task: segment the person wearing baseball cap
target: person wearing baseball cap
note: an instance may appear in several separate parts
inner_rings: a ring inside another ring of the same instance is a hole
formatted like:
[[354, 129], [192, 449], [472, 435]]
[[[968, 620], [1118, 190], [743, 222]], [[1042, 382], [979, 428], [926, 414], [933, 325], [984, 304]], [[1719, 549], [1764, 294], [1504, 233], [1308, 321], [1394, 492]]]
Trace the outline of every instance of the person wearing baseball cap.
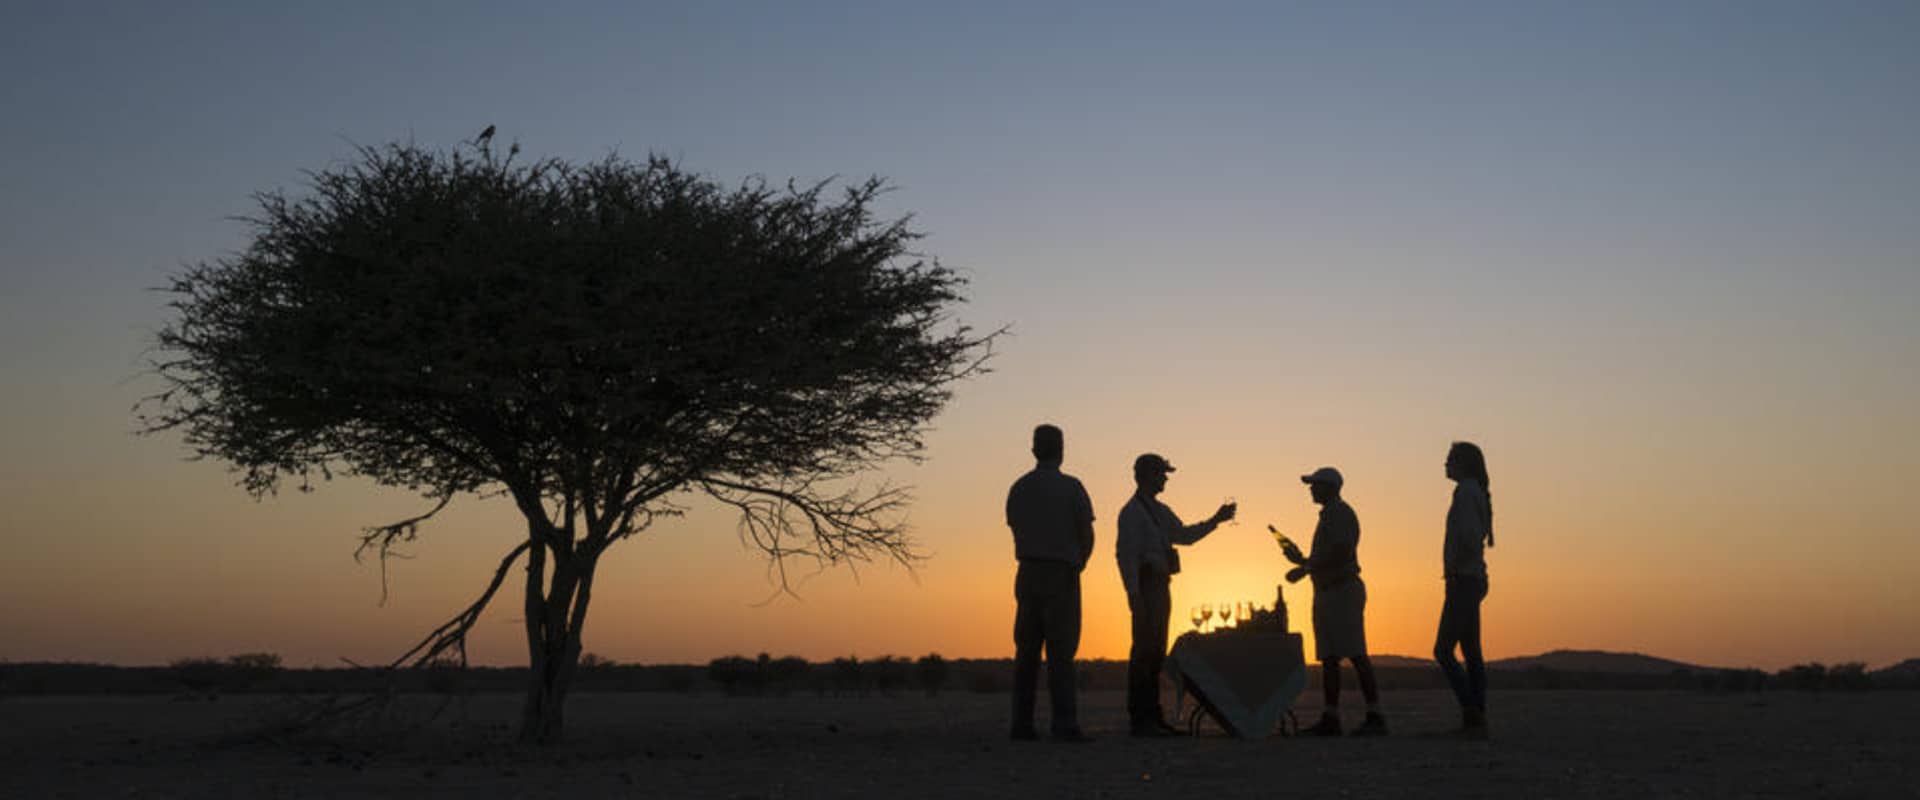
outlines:
[[1131, 614], [1131, 644], [1128, 669], [1128, 707], [1131, 735], [1147, 737], [1174, 735], [1179, 730], [1165, 721], [1159, 695], [1160, 676], [1166, 655], [1171, 604], [1170, 577], [1179, 571], [1179, 557], [1173, 546], [1194, 544], [1209, 534], [1220, 524], [1235, 517], [1235, 504], [1223, 504], [1210, 519], [1191, 525], [1184, 524], [1170, 508], [1156, 499], [1164, 490], [1173, 465], [1157, 453], [1145, 453], [1136, 458], [1133, 465], [1136, 490], [1119, 513], [1116, 555]]
[[1340, 688], [1339, 660], [1348, 659], [1354, 666], [1368, 708], [1364, 723], [1352, 733], [1357, 736], [1386, 736], [1386, 722], [1379, 709], [1379, 692], [1365, 642], [1364, 617], [1366, 594], [1357, 557], [1360, 527], [1355, 511], [1340, 497], [1345, 479], [1334, 467], [1323, 467], [1300, 478], [1310, 489], [1312, 500], [1323, 507], [1310, 545], [1311, 553], [1304, 556], [1291, 541], [1282, 541], [1283, 554], [1298, 566], [1287, 574], [1289, 582], [1311, 575], [1315, 593], [1312, 608], [1317, 660], [1321, 661], [1324, 709], [1320, 721], [1304, 732], [1315, 735], [1340, 736], [1342, 731], [1338, 708]]

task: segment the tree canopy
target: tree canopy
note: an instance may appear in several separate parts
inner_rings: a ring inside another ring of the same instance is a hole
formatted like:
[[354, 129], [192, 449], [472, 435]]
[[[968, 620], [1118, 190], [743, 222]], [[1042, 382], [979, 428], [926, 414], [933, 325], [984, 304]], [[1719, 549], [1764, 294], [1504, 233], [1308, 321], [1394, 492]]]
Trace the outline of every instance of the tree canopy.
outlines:
[[[419, 493], [440, 507], [461, 494], [497, 492], [509, 496], [528, 521], [528, 538], [507, 556], [479, 602], [408, 655], [423, 661], [463, 644], [465, 632], [518, 556], [529, 554], [529, 644], [534, 657], [556, 636], [573, 644], [549, 654], [572, 668], [596, 559], [604, 548], [679, 510], [682, 496], [705, 495], [738, 511], [740, 532], [782, 568], [794, 556], [827, 563], [916, 557], [900, 513], [909, 495], [886, 483], [864, 489], [852, 478], [888, 460], [920, 458], [923, 431], [959, 381], [981, 372], [993, 340], [952, 319], [966, 281], [954, 271], [914, 252], [909, 218], [881, 219], [873, 208], [885, 182], [772, 186], [758, 179], [728, 188], [659, 157], [574, 164], [550, 158], [522, 164], [483, 145], [449, 152], [399, 144], [362, 150], [352, 163], [310, 174], [311, 192], [258, 194], [250, 245], [235, 255], [187, 267], [169, 286], [174, 320], [160, 331], [153, 368], [165, 385], [139, 412], [146, 431], [178, 431], [195, 454], [229, 463], [255, 496], [345, 473]], [[428, 515], [368, 529], [361, 546], [380, 551], [414, 536]]]

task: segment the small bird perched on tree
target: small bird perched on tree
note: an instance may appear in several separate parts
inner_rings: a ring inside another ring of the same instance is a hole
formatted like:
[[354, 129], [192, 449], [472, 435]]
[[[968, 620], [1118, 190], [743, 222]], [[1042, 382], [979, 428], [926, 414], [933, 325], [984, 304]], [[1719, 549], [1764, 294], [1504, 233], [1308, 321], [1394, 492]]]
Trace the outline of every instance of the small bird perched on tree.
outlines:
[[477, 146], [484, 146], [488, 144], [495, 133], [495, 126], [490, 124], [472, 141]]

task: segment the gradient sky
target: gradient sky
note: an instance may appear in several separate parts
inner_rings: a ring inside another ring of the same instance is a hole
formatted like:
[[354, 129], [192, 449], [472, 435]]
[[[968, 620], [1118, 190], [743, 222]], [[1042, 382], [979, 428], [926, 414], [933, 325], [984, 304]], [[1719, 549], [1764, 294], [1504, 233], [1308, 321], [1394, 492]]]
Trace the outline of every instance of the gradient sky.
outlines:
[[[717, 510], [700, 508], [615, 548], [604, 562], [586, 632], [587, 649], [621, 661], [697, 661], [728, 654], [1009, 656], [1013, 560], [1001, 507], [1037, 421], [1057, 422], [1097, 508], [1098, 552], [1085, 577], [1085, 656], [1124, 658], [1128, 623], [1111, 547], [1133, 455], [1154, 449], [1179, 465], [1165, 499], [1191, 519], [1234, 495], [1243, 518], [1189, 551], [1173, 592], [1177, 619], [1195, 603], [1268, 599], [1285, 568], [1261, 523], [1306, 538], [1315, 513], [1295, 475], [1337, 464], [1361, 519], [1374, 651], [1426, 654], [1437, 618], [1447, 442], [1468, 437], [1488, 452], [1498, 529], [1485, 634], [1493, 658], [1567, 647], [1636, 650], [1699, 663], [1775, 668], [1804, 660], [1893, 662], [1920, 652], [1920, 178], [1920, 3], [1741, 2], [1443, 4], [992, 4], [398, 4], [10, 3], [0, 30], [0, 361], [8, 386], [0, 402], [0, 659], [141, 662], [266, 650], [299, 664], [390, 659], [470, 599], [521, 529], [507, 506], [469, 501], [443, 515], [393, 571], [384, 608], [378, 568], [350, 559], [358, 528], [422, 510], [419, 499], [348, 480], [255, 504], [217, 463], [187, 462], [177, 437], [133, 437], [129, 406], [156, 385], [140, 373], [169, 272], [240, 248], [252, 191], [302, 186], [302, 171], [343, 163], [356, 145], [403, 139], [447, 147], [492, 123], [531, 153], [581, 159], [660, 152], [719, 179], [886, 175], [899, 187], [887, 201], [930, 233], [924, 248], [972, 279], [969, 323], [1013, 326], [990, 375], [963, 387], [931, 435], [928, 463], [890, 472], [920, 488], [913, 518], [930, 560], [918, 570], [826, 571], [773, 603], [765, 565]], [[507, 598], [475, 634], [478, 661], [524, 663], [515, 599]], [[1302, 625], [1310, 591], [1289, 587]]]

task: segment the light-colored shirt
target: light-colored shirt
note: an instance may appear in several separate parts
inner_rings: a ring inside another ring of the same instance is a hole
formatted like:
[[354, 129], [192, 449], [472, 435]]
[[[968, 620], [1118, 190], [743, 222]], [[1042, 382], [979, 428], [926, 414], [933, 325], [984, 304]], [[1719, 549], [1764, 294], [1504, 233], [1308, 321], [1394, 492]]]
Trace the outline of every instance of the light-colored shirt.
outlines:
[[1315, 587], [1332, 586], [1358, 576], [1361, 571], [1357, 556], [1360, 528], [1356, 512], [1342, 499], [1333, 499], [1322, 506], [1306, 563]]
[[1195, 543], [1213, 531], [1218, 524], [1210, 520], [1191, 525], [1185, 525], [1167, 505], [1135, 493], [1119, 513], [1116, 555], [1123, 583], [1130, 598], [1137, 594], [1139, 570], [1144, 564], [1163, 574], [1170, 572], [1169, 554], [1173, 545]]
[[1041, 463], [1017, 480], [1010, 488], [1006, 503], [1006, 518], [1013, 535], [1017, 560], [1048, 560], [1083, 566], [1092, 549], [1091, 524], [1094, 517], [1090, 499], [1080, 480], [1062, 472], [1058, 463]]
[[1485, 489], [1476, 480], [1466, 479], [1457, 481], [1446, 519], [1443, 558], [1445, 574], [1450, 577], [1485, 577], [1487, 573], [1484, 552], [1485, 543], [1491, 528], [1490, 500]]

